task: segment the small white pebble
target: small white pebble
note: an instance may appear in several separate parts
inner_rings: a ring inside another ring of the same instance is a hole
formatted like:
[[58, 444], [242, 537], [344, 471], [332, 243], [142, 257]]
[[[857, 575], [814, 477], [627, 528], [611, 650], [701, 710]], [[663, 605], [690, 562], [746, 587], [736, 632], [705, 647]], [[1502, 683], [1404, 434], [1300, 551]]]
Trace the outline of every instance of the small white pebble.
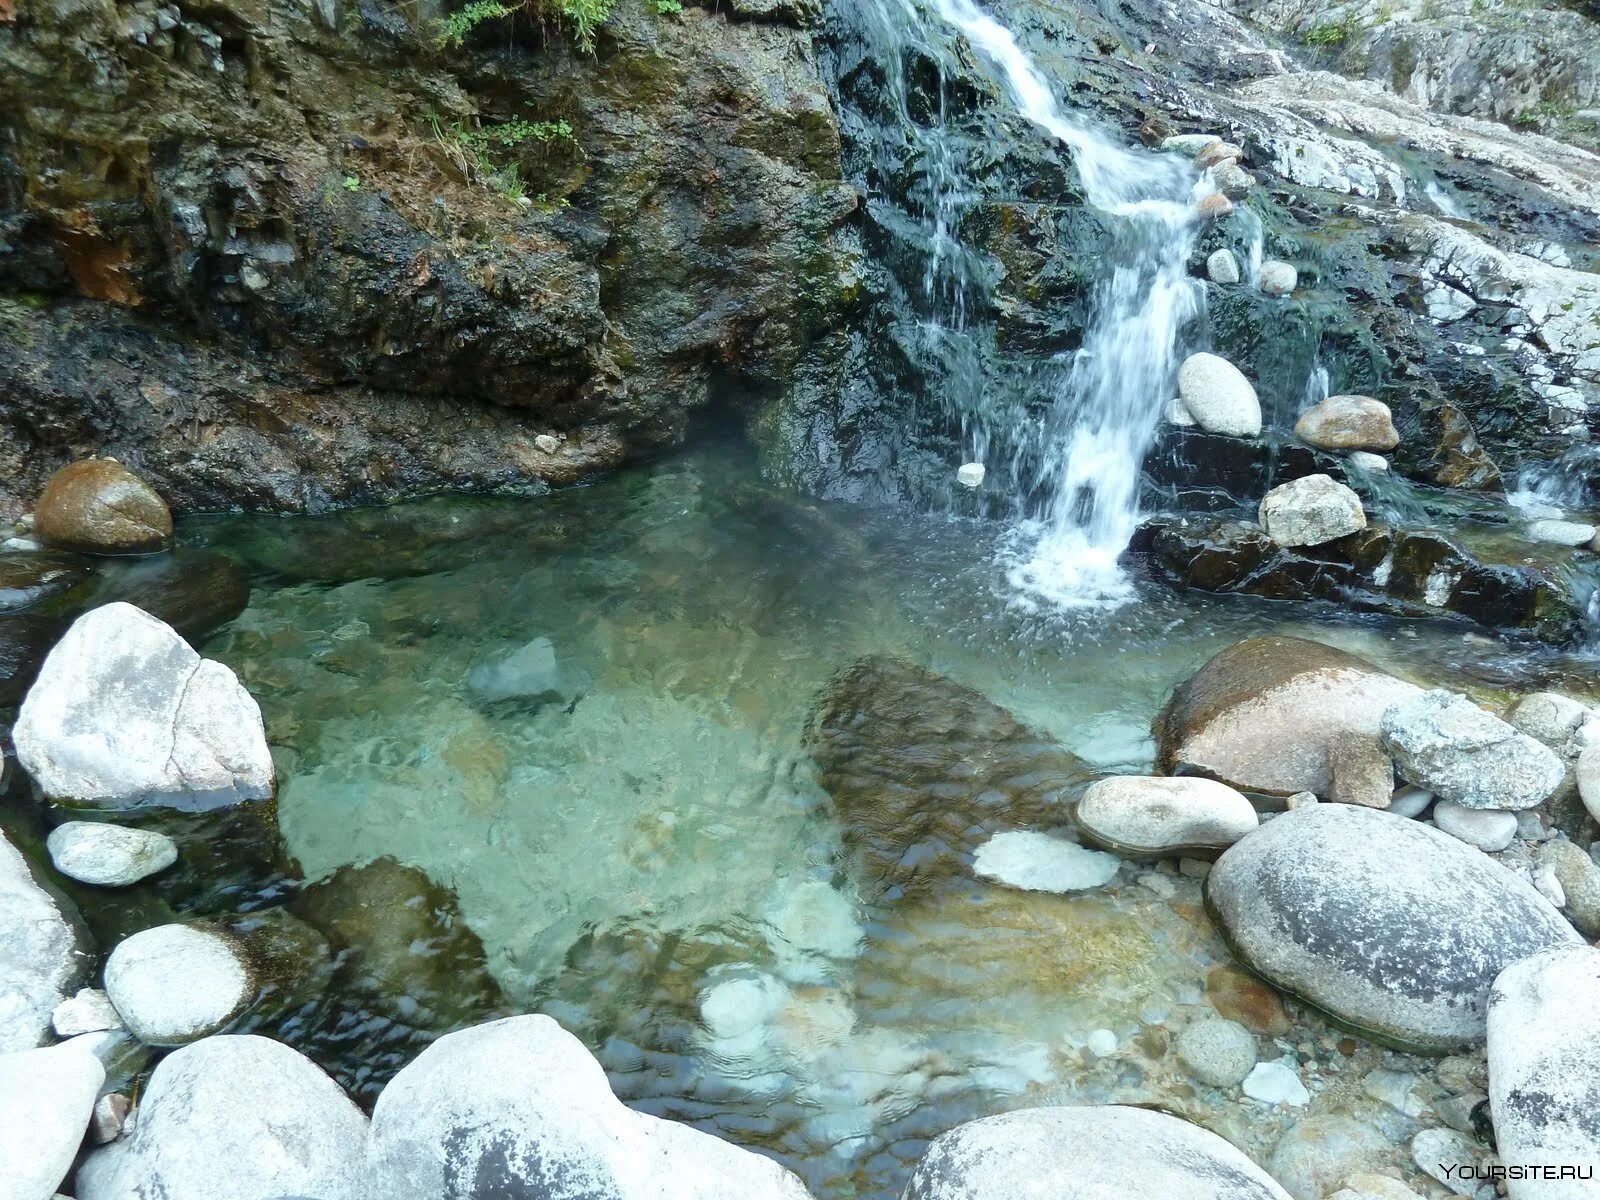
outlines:
[[1113, 1031], [1103, 1028], [1092, 1031], [1088, 1036], [1086, 1045], [1089, 1050], [1098, 1057], [1103, 1058], [1108, 1057], [1116, 1052], [1118, 1045], [1118, 1039]]

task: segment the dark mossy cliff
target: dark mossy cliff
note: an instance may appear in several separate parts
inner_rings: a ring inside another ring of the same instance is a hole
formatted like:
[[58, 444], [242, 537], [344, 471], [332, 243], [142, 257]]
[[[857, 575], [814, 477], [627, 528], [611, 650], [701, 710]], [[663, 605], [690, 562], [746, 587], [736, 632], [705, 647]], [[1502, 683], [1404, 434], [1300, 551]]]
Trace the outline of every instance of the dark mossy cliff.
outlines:
[[[134, 464], [180, 507], [313, 508], [448, 487], [528, 487], [563, 482], [679, 440], [692, 411], [711, 402], [767, 402], [802, 377], [811, 331], [834, 322], [852, 293], [851, 259], [833, 236], [858, 203], [840, 177], [839, 135], [802, 11], [665, 13], [623, 0], [586, 55], [551, 24], [503, 20], [482, 25], [460, 50], [440, 47], [438, 10], [376, 0], [135, 0], [24, 0], [0, 10], [0, 343], [0, 516], [24, 508], [48, 474], [74, 455], [108, 452]], [[516, 185], [487, 177], [459, 137], [520, 122], [572, 131], [490, 148], [494, 166], [517, 168]]]

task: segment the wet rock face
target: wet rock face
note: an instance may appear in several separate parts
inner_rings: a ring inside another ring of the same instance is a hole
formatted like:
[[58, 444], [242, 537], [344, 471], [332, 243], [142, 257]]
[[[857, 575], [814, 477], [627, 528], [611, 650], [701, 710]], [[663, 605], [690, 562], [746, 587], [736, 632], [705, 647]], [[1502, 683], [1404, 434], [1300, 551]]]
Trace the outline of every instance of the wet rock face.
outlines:
[[[5, 511], [23, 506], [66, 456], [104, 448], [131, 460], [152, 443], [188, 443], [136, 459], [178, 508], [203, 503], [198, 493], [299, 508], [364, 486], [372, 499], [433, 486], [558, 482], [594, 454], [547, 453], [533, 443], [547, 431], [639, 451], [680, 439], [690, 411], [717, 395], [782, 392], [798, 374], [809, 334], [848, 294], [833, 236], [856, 202], [838, 182], [838, 133], [804, 32], [775, 18], [735, 22], [695, 7], [664, 21], [646, 5], [619, 5], [591, 57], [564, 43], [553, 27], [482, 37], [481, 48], [440, 55], [431, 16], [333, 14], [291, 3], [219, 6], [173, 27], [149, 0], [124, 13], [43, 2], [0, 48], [0, 110], [8, 115], [0, 204], [9, 252], [0, 257], [0, 290], [31, 290], [48, 304], [9, 314], [27, 351], [0, 369], [9, 402], [0, 426]], [[516, 167], [533, 205], [517, 205], [459, 153], [457, 131], [496, 130], [512, 120], [568, 122], [573, 137], [527, 138], [495, 150], [496, 167]], [[71, 329], [93, 329], [113, 367], [103, 379], [73, 365]], [[479, 442], [460, 462], [425, 443], [443, 419]], [[60, 137], [87, 109], [81, 78], [104, 81], [94, 137]], [[221, 369], [200, 372], [160, 339], [178, 324]], [[22, 177], [52, 179], [44, 188], [11, 188]], [[299, 492], [273, 475], [303, 473]]]
[[1224, 933], [1244, 963], [1270, 981], [1369, 1035], [1403, 1046], [1437, 1051], [1482, 1042], [1490, 986], [1503, 967], [1539, 949], [1578, 942], [1572, 927], [1530, 884], [1469, 846], [1413, 820], [1349, 806], [1323, 804], [1294, 810], [1274, 819], [1223, 854], [1207, 879], [1207, 897]]
[[1142, 1109], [1108, 1107], [1034, 1108], [968, 1122], [934, 1139], [908, 1183], [902, 1200], [1004, 1200], [1037, 1192], [1040, 1178], [1071, 1180], [1060, 1194], [1078, 1200], [1121, 1200], [1133, 1196], [1159, 1196], [1177, 1200], [1288, 1200], [1287, 1193], [1241, 1152], [1220, 1137], [1177, 1117]]
[[873, 656], [858, 661], [831, 681], [811, 720], [807, 736], [820, 784], [831, 794], [845, 827], [845, 839], [864, 891], [891, 899], [920, 892], [962, 868], [962, 860], [995, 831], [1066, 824], [1066, 798], [1088, 781], [1089, 773], [1075, 756], [976, 692], [901, 659]]
[[1244, 791], [1282, 797], [1306, 790], [1328, 799], [1373, 807], [1387, 807], [1392, 790], [1392, 775], [1379, 741], [1379, 721], [1387, 705], [1418, 693], [1416, 686], [1384, 673], [1358, 657], [1312, 641], [1284, 636], [1246, 639], [1222, 651], [1176, 689], [1154, 723], [1158, 771], [1206, 775]]
[[173, 530], [171, 514], [159, 495], [140, 477], [112, 459], [91, 459], [70, 464], [55, 473], [46, 484], [35, 508], [35, 532], [46, 542], [71, 549], [112, 553], [142, 552], [160, 548], [170, 540]]

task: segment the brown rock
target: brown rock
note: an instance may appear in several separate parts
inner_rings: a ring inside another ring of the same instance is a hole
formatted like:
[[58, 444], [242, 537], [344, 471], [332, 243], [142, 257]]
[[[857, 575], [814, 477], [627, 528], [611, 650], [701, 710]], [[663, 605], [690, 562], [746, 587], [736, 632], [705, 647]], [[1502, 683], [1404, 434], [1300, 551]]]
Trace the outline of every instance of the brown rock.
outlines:
[[1195, 166], [1201, 170], [1205, 170], [1227, 162], [1236, 162], [1243, 157], [1243, 150], [1237, 145], [1225, 142], [1217, 142], [1206, 147], [1196, 154], [1194, 161]]
[[1398, 446], [1400, 438], [1387, 405], [1373, 398], [1359, 395], [1331, 395], [1299, 417], [1294, 432], [1302, 440], [1318, 448], [1335, 451], [1388, 451]]
[[1238, 968], [1219, 965], [1208, 972], [1206, 980], [1207, 998], [1219, 1016], [1239, 1022], [1256, 1033], [1275, 1037], [1287, 1034], [1291, 1026], [1286, 1010], [1278, 994], [1265, 984]]
[[47, 483], [35, 509], [35, 533], [49, 543], [76, 549], [112, 553], [144, 552], [159, 549], [170, 540], [173, 530], [172, 516], [162, 498], [143, 480], [114, 459], [85, 459], [58, 470]]
[[1234, 203], [1225, 195], [1219, 192], [1204, 196], [1197, 204], [1197, 209], [1202, 217], [1208, 219], [1216, 219], [1227, 215], [1233, 211]]

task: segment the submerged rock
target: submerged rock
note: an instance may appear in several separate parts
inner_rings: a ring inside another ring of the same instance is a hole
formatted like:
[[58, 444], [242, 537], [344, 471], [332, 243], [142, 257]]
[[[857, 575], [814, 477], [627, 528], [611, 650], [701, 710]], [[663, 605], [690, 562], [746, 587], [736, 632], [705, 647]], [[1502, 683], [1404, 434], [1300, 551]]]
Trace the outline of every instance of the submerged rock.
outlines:
[[131, 935], [116, 946], [105, 963], [105, 991], [127, 1029], [143, 1043], [159, 1046], [182, 1045], [218, 1031], [248, 1006], [257, 990], [254, 978], [234, 940], [218, 930], [171, 923]]
[[1436, 689], [1398, 701], [1383, 713], [1381, 728], [1383, 742], [1403, 777], [1440, 797], [1470, 809], [1520, 809], [1532, 807], [1549, 797], [1565, 778], [1566, 768], [1557, 753], [1457, 693]]
[[0, 1054], [0, 1187], [0, 1195], [10, 1200], [44, 1200], [56, 1192], [72, 1165], [87, 1130], [105, 1073], [99, 1059], [79, 1047], [63, 1045]]
[[1240, 960], [1267, 979], [1369, 1035], [1410, 1049], [1443, 1050], [1482, 1041], [1489, 988], [1500, 969], [1533, 951], [1577, 941], [1569, 924], [1527, 881], [1451, 837], [1413, 820], [1345, 805], [1317, 805], [1282, 814], [1223, 854], [1207, 879], [1207, 900]]
[[164, 1200], [264, 1200], [300, 1196], [326, 1200], [356, 1200], [368, 1194], [362, 1160], [367, 1120], [331, 1079], [306, 1057], [278, 1042], [254, 1035], [209, 1037], [169, 1054], [158, 1064], [140, 1100], [132, 1132], [89, 1154], [77, 1173], [77, 1200], [124, 1200], [136, 1196], [160, 1196]]
[[1421, 691], [1347, 652], [1304, 639], [1272, 636], [1246, 639], [1218, 653], [1177, 689], [1154, 722], [1158, 771], [1203, 775], [1243, 791], [1284, 797], [1306, 790], [1335, 801], [1381, 807], [1387, 805], [1393, 789], [1379, 735], [1380, 714], [1390, 705]]
[[118, 602], [128, 603], [171, 626], [185, 639], [195, 644], [239, 615], [248, 605], [251, 589], [245, 572], [229, 557], [208, 551], [180, 548], [168, 553], [103, 564], [91, 602], [95, 606]]
[[1154, 1111], [1113, 1105], [1075, 1108], [1049, 1107], [1033, 1108], [967, 1122], [935, 1138], [912, 1174], [901, 1200], [1009, 1200], [1039, 1193], [1039, 1180], [1061, 1181], [1060, 1195], [1075, 1200], [1127, 1200], [1131, 1197], [1160, 1197], [1164, 1200], [1290, 1200], [1286, 1192], [1240, 1151], [1219, 1136], [1181, 1119]]
[[379, 1194], [399, 1200], [467, 1200], [488, 1195], [539, 1196], [543, 1200], [585, 1200], [601, 1195], [616, 1200], [811, 1200], [799, 1179], [769, 1160], [682, 1125], [631, 1111], [613, 1096], [602, 1068], [578, 1040], [545, 1015], [511, 1017], [450, 1034], [436, 1041], [387, 1085], [374, 1108], [364, 1174]]
[[1282, 1062], [1274, 1061], [1257, 1063], [1242, 1083], [1243, 1093], [1250, 1098], [1269, 1105], [1284, 1104], [1300, 1108], [1310, 1102], [1310, 1095], [1296, 1072]]
[[1206, 1018], [1189, 1023], [1181, 1032], [1176, 1043], [1176, 1052], [1189, 1071], [1197, 1080], [1210, 1086], [1228, 1088], [1240, 1084], [1256, 1067], [1258, 1049], [1255, 1036], [1239, 1022], [1223, 1019]]
[[32, 613], [0, 616], [0, 704], [9, 705], [20, 701], [32, 685], [39, 669], [49, 652], [68, 628], [68, 622], [58, 617]]
[[120, 827], [104, 822], [66, 822], [50, 832], [46, 843], [53, 865], [63, 874], [80, 882], [106, 887], [127, 886], [169, 868], [177, 859], [177, 847], [171, 838], [158, 832]]
[[199, 656], [169, 626], [130, 605], [113, 602], [79, 618], [49, 654], [23, 704], [14, 733], [18, 759], [51, 799], [117, 808], [152, 802], [191, 807], [271, 796], [275, 776], [257, 705], [227, 666]]
[[1086, 789], [1074, 815], [1086, 838], [1116, 853], [1133, 856], [1195, 855], [1224, 849], [1257, 827], [1258, 815], [1248, 799], [1229, 786], [1204, 778], [1116, 777], [1097, 781]]
[[1185, 408], [1202, 430], [1237, 437], [1255, 437], [1261, 432], [1262, 420], [1260, 404], [1254, 387], [1235, 366], [1217, 355], [1203, 352], [1190, 355], [1181, 366], [1178, 375], [1179, 393]]
[[1301, 415], [1295, 425], [1295, 434], [1308, 444], [1331, 451], [1389, 451], [1399, 445], [1400, 439], [1387, 404], [1370, 397], [1358, 395], [1336, 395], [1328, 397]]
[[89, 965], [75, 929], [52, 896], [35, 882], [23, 857], [0, 832], [0, 1053], [31, 1049], [45, 1041], [50, 1031], [52, 1012], [69, 996]]
[[808, 726], [807, 741], [817, 766], [818, 781], [831, 794], [845, 828], [844, 839], [866, 894], [898, 896], [927, 888], [940, 879], [965, 872], [964, 858], [996, 831], [1064, 824], [1063, 797], [1087, 783], [1089, 772], [1075, 756], [974, 691], [903, 660], [873, 655], [857, 662], [831, 680]]
[[0, 552], [0, 614], [19, 612], [71, 591], [90, 578], [90, 571], [77, 556], [50, 552], [20, 553]]
[[1359, 494], [1325, 474], [1312, 474], [1281, 485], [1266, 494], [1259, 507], [1259, 521], [1269, 537], [1281, 546], [1315, 546], [1358, 532], [1367, 526]]
[[1544, 950], [1507, 967], [1494, 982], [1488, 1009], [1488, 1058], [1490, 1103], [1498, 1152], [1505, 1163], [1545, 1168], [1576, 1168], [1590, 1178], [1512, 1180], [1509, 1193], [1517, 1200], [1587, 1200], [1594, 1195], [1593, 1177], [1600, 1174], [1600, 1028], [1600, 949], [1577, 945]]
[[83, 460], [61, 468], [49, 479], [34, 509], [35, 534], [51, 544], [88, 551], [111, 553], [143, 552], [162, 548], [174, 533], [171, 515], [164, 501], [143, 479], [111, 458]]
[[1541, 519], [1529, 523], [1524, 530], [1529, 541], [1548, 544], [1573, 547], [1585, 546], [1596, 537], [1596, 526], [1577, 522], [1553, 519]]
[[976, 849], [973, 861], [974, 874], [1022, 890], [1061, 893], [1083, 890], [1104, 885], [1114, 878], [1121, 864], [1117, 857], [1085, 848], [1065, 839], [1028, 831], [1009, 831], [996, 834]]

